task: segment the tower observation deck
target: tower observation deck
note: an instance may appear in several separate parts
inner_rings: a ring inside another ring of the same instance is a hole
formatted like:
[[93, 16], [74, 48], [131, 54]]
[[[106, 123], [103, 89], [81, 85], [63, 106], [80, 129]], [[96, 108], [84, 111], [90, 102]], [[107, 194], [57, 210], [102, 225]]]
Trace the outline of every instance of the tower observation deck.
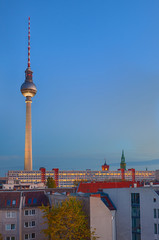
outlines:
[[28, 19], [28, 61], [27, 68], [25, 72], [25, 80], [21, 87], [21, 92], [26, 99], [25, 101], [26, 103], [26, 119], [25, 138], [25, 149], [24, 166], [24, 170], [31, 171], [32, 171], [32, 134], [31, 115], [31, 109], [32, 97], [34, 97], [37, 91], [37, 89], [34, 83], [33, 82], [32, 77], [33, 73], [30, 66], [30, 16]]

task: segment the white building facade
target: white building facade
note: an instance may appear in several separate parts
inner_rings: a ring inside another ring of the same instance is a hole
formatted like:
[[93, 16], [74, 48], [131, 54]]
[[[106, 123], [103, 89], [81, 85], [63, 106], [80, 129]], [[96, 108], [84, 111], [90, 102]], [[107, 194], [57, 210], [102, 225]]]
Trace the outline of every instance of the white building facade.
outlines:
[[117, 210], [116, 213], [116, 232], [117, 240], [159, 240], [159, 195], [158, 188], [154, 188], [150, 187], [130, 188], [125, 188], [103, 189], [103, 192], [108, 193], [111, 199], [115, 205]]

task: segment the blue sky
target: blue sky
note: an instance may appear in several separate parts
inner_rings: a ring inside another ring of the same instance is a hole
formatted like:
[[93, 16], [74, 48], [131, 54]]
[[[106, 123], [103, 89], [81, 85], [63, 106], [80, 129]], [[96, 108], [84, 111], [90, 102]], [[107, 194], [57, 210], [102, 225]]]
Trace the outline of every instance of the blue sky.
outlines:
[[[149, 160], [159, 159], [159, 27], [159, 0], [150, 1], [146, 0], [136, 1], [76, 0], [52, 0], [24, 1], [0, 0], [0, 6], [1, 52], [0, 56], [1, 86], [0, 117], [1, 121], [0, 128], [0, 158], [1, 166], [0, 175], [10, 169], [24, 169], [25, 115], [25, 99], [20, 92], [20, 87], [25, 79], [24, 72], [27, 66], [27, 39], [28, 15], [31, 19], [31, 67], [33, 71], [33, 78], [38, 90], [37, 95], [33, 98], [32, 111], [33, 157], [33, 166], [36, 170], [43, 166], [50, 170], [55, 167], [62, 169], [100, 169], [105, 157], [112, 170], [119, 168], [116, 163], [120, 163], [121, 151], [125, 150], [126, 161], [131, 163], [130, 167], [154, 169], [159, 168], [159, 160], [152, 164]], [[142, 162], [139, 167], [136, 162]]]

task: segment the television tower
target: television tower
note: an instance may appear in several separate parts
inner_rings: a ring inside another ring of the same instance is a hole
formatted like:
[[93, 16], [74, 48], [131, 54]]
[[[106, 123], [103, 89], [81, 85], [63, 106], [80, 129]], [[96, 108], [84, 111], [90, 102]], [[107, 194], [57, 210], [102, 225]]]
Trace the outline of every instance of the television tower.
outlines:
[[33, 82], [32, 77], [33, 73], [30, 67], [30, 16], [28, 19], [28, 61], [27, 68], [25, 71], [25, 80], [21, 87], [21, 92], [26, 99], [25, 101], [26, 103], [26, 119], [25, 138], [25, 151], [24, 166], [24, 170], [31, 171], [32, 171], [32, 135], [31, 116], [31, 109], [32, 97], [34, 97], [37, 91], [37, 89], [34, 83]]

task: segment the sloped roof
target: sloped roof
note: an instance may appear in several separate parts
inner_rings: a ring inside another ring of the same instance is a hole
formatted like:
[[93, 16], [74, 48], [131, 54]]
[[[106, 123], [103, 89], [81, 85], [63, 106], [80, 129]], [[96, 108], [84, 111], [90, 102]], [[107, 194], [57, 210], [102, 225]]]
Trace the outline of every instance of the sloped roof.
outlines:
[[107, 193], [103, 193], [97, 192], [98, 193], [94, 193], [89, 196], [93, 197], [97, 197], [101, 198], [101, 199], [106, 206], [107, 206], [109, 210], [116, 210], [116, 208], [112, 201]]
[[21, 193], [19, 192], [6, 191], [4, 192], [0, 192], [0, 208], [19, 208], [20, 203], [20, 199]]
[[159, 196], [159, 190], [158, 190], [156, 191], [155, 191]]
[[32, 191], [28, 192], [23, 192], [23, 196], [25, 197], [25, 203], [24, 207], [35, 207], [44, 205], [45, 206], [49, 205], [49, 201], [47, 196], [45, 195], [44, 191]]
[[116, 208], [112, 202], [108, 195], [106, 196], [101, 196], [101, 199], [107, 207], [111, 210], [116, 210]]

